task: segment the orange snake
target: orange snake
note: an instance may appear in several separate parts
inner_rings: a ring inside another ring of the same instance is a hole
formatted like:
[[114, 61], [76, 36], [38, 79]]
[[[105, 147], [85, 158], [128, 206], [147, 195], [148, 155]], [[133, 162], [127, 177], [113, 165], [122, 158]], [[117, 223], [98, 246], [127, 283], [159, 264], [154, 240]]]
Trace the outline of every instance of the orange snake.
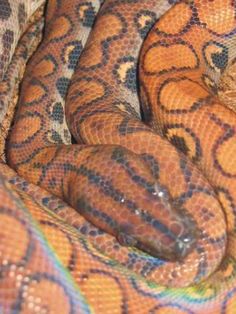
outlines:
[[[183, 313], [236, 313], [235, 208], [236, 193], [234, 189], [235, 169], [234, 113], [219, 103], [216, 94], [220, 77], [234, 59], [234, 42], [236, 27], [234, 1], [181, 1], [175, 5], [172, 1], [107, 0], [99, 10], [100, 1], [69, 1], [49, 0], [47, 4], [46, 23], [43, 41], [27, 65], [21, 88], [18, 107], [7, 143], [7, 162], [24, 180], [5, 164], [1, 165], [1, 211], [0, 228], [3, 241], [0, 245], [1, 276], [0, 281], [0, 312], [7, 313]], [[139, 90], [145, 124], [140, 119], [137, 89]], [[72, 145], [66, 124], [64, 110], [71, 133], [78, 144]], [[62, 202], [60, 198], [79, 211], [84, 217]], [[162, 138], [167, 137], [179, 150]], [[135, 81], [138, 68], [139, 84]], [[154, 256], [168, 258], [168, 262]], [[148, 34], [151, 26], [161, 17]], [[190, 159], [197, 164], [195, 168]]]

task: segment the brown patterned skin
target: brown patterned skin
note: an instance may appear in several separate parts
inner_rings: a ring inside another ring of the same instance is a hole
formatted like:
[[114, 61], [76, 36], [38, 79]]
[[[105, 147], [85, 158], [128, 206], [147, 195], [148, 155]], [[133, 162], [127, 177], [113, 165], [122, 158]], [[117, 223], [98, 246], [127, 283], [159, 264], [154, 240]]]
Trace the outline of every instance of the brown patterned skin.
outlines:
[[[179, 268], [179, 275], [164, 279], [163, 283], [170, 285], [186, 285], [190, 280], [199, 281], [203, 275], [208, 274], [217, 267], [224, 253], [226, 240], [224, 218], [220, 207], [209, 185], [192, 165], [170, 145], [154, 133], [134, 116], [117, 108], [117, 104], [112, 97], [118, 98], [118, 92], [112, 86], [120, 87], [112, 79], [113, 71], [109, 67], [119, 70], [117, 63], [121, 60], [132, 59], [137, 61], [138, 51], [142, 42], [142, 38], [133, 25], [128, 26], [128, 21], [135, 21], [139, 10], [153, 10], [153, 1], [148, 1], [141, 6], [139, 2], [126, 5], [122, 2], [107, 1], [103, 6], [80, 60], [68, 92], [67, 103], [68, 116], [74, 119], [69, 124], [75, 138], [88, 144], [121, 144], [125, 147], [131, 149], [146, 161], [147, 165], [142, 164], [142, 160], [120, 146], [69, 146], [60, 145], [60, 134], [50, 130], [51, 119], [59, 123], [63, 110], [61, 103], [54, 99], [63, 98], [69, 77], [66, 72], [71, 73], [69, 63], [59, 63], [67, 58], [72, 49], [79, 54], [79, 43], [73, 42], [81, 28], [71, 23], [79, 21], [77, 17], [80, 7], [75, 10], [73, 4], [64, 2], [62, 6], [53, 6], [53, 2], [49, 2], [47, 21], [44, 40], [28, 67], [22, 87], [19, 107], [9, 139], [8, 158], [10, 165], [22, 176], [62, 198], [98, 227], [115, 236], [123, 244], [137, 247], [156, 256], [167, 258], [175, 261], [164, 267], [172, 272]], [[106, 46], [107, 36], [115, 39], [107, 49], [113, 57], [107, 56], [103, 66], [95, 64], [89, 66], [84, 62], [100, 63], [100, 59], [94, 60], [89, 57], [91, 48], [95, 56], [99, 56], [97, 49], [101, 49], [101, 42]], [[199, 201], [211, 220], [205, 221], [193, 214], [199, 206]], [[204, 259], [212, 261], [203, 271], [199, 270]], [[212, 233], [207, 226], [211, 222], [219, 231]], [[132, 34], [123, 44], [122, 34], [126, 32]], [[53, 81], [57, 95], [53, 94], [48, 90]], [[100, 30], [101, 26], [107, 23], [112, 29], [107, 28], [107, 33]], [[180, 263], [176, 260], [184, 258], [190, 250], [192, 251], [185, 261]], [[60, 32], [56, 27], [59, 23], [64, 25]], [[176, 183], [168, 179], [176, 175]], [[179, 210], [185, 216], [181, 218], [175, 208]], [[102, 94], [103, 89], [107, 89], [107, 94]], [[178, 279], [185, 274], [180, 284]], [[194, 236], [198, 241], [195, 247]], [[121, 92], [119, 101], [123, 101]], [[95, 97], [91, 106], [91, 97]], [[147, 164], [152, 167], [150, 173]], [[206, 235], [199, 230], [206, 230]], [[79, 126], [79, 134], [75, 133]], [[93, 138], [89, 138], [89, 134], [93, 134]], [[131, 43], [126, 42], [131, 37]], [[67, 71], [62, 72], [65, 66]], [[102, 102], [102, 115], [100, 102]], [[26, 132], [21, 131], [26, 128]]]
[[0, 135], [1, 139], [0, 144], [0, 159], [5, 160], [5, 144], [8, 133], [9, 127], [11, 126], [13, 118], [16, 105], [18, 100], [19, 90], [19, 86], [23, 76], [27, 62], [32, 55], [35, 50], [38, 46], [42, 38], [42, 32], [44, 24], [43, 11], [43, 6], [41, 6], [32, 16], [28, 22], [28, 26], [27, 30], [21, 38], [14, 53], [12, 60], [4, 75], [4, 79], [0, 83]]
[[0, 79], [3, 79], [4, 75], [11, 60], [17, 44], [22, 33], [26, 30], [27, 24], [30, 18], [34, 13], [46, 0], [1, 0], [0, 5], [0, 39], [1, 43], [0, 48]]
[[[93, 9], [83, 2], [76, 7], [72, 3], [52, 1], [48, 2], [47, 25], [43, 43], [28, 66], [22, 86], [18, 110], [9, 140], [8, 153], [8, 163], [29, 181], [46, 189], [68, 202], [93, 223], [130, 245], [134, 245], [153, 254], [169, 258], [185, 256], [181, 261], [163, 262], [134, 249], [122, 247], [110, 236], [94, 230], [91, 225], [84, 227], [82, 220], [77, 227], [68, 207], [64, 214], [68, 223], [78, 228], [71, 229], [53, 214], [45, 210], [38, 199], [45, 193], [38, 188], [19, 178], [7, 168], [2, 167], [1, 173], [10, 183], [1, 182], [0, 196], [8, 201], [1, 209], [6, 220], [2, 220], [3, 225], [14, 226], [22, 236], [21, 243], [24, 247], [15, 252], [14, 247], [16, 232], [11, 236], [10, 228], [2, 228], [6, 233], [5, 238], [10, 240], [4, 252], [2, 286], [9, 286], [9, 276], [17, 300], [12, 306], [12, 297], [2, 303], [5, 308], [19, 309], [24, 313], [31, 309], [47, 313], [60, 311], [65, 313], [88, 312], [87, 305], [94, 312], [111, 313], [114, 309], [119, 313], [215, 313], [231, 313], [235, 303], [234, 291], [235, 287], [234, 256], [228, 250], [223, 264], [218, 268], [225, 251], [226, 239], [225, 213], [230, 218], [233, 213], [222, 209], [210, 185], [186, 157], [149, 127], [140, 121], [137, 111], [135, 72], [139, 50], [148, 28], [146, 21], [153, 21], [168, 8], [167, 1], [122, 1], [113, 0], [104, 2], [76, 69], [68, 91], [66, 106], [67, 119], [73, 135], [79, 144], [71, 146], [63, 114], [63, 106], [67, 87], [83, 44], [75, 40], [80, 32], [86, 31], [76, 22], [88, 22], [87, 17], [93, 15], [99, 7], [97, 3]], [[181, 22], [188, 17], [188, 9], [200, 14], [202, 1], [175, 5], [168, 15], [164, 16], [157, 25], [168, 28], [170, 21], [179, 26], [175, 9], [184, 13]], [[34, 224], [34, 220], [38, 222], [52, 248], [79, 286], [88, 303], [84, 300], [63, 271], [53, 255], [47, 254], [50, 250]], [[155, 98], [155, 93], [146, 86], [148, 58], [141, 61], [143, 100], [145, 106], [147, 98]], [[184, 289], [155, 287], [134, 275], [133, 271], [157, 283], [173, 287], [194, 284], [191, 288]], [[32, 217], [11, 219], [8, 210], [26, 212], [28, 208]], [[98, 251], [103, 251], [130, 269], [128, 272], [118, 265], [114, 266]], [[43, 295], [52, 289], [61, 292], [61, 303], [57, 303], [53, 297], [48, 299]], [[157, 108], [155, 101], [152, 113], [155, 119], [147, 115], [148, 121], [152, 125], [158, 121]], [[32, 247], [33, 257], [25, 258], [15, 255]], [[46, 266], [36, 278], [26, 271], [36, 272], [43, 259]], [[197, 237], [194, 248], [179, 241], [185, 239], [193, 241], [193, 236]], [[190, 51], [184, 47], [180, 52], [192, 61]], [[210, 1], [208, 12], [222, 1]], [[216, 270], [215, 274], [202, 284], [197, 283]], [[150, 44], [149, 40], [143, 47], [143, 57]], [[88, 239], [97, 247], [97, 251], [89, 246]], [[16, 272], [23, 261], [20, 277]], [[197, 85], [196, 92], [207, 93]], [[223, 288], [216, 285], [220, 279], [223, 283]], [[31, 236], [36, 243], [29, 246]], [[104, 291], [112, 290], [106, 298]], [[211, 101], [207, 94], [203, 101]], [[156, 37], [155, 28], [150, 36]], [[217, 11], [212, 10], [217, 21]], [[33, 292], [27, 292], [33, 284]], [[9, 194], [10, 187], [16, 192]], [[167, 100], [172, 99], [167, 92]], [[25, 208], [18, 197], [25, 203]], [[22, 285], [19, 278], [24, 278]], [[101, 296], [98, 303], [98, 292]]]

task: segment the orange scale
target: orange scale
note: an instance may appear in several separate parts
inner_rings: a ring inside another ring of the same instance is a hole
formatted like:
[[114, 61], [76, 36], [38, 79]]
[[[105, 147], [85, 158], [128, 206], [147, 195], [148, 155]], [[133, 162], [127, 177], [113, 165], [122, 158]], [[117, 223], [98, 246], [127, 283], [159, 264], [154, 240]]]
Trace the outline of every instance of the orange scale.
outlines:
[[27, 116], [21, 117], [18, 121], [19, 127], [21, 131], [16, 134], [14, 138], [14, 143], [19, 143], [19, 144], [27, 140], [35, 135], [41, 129], [42, 123], [41, 117], [40, 117], [36, 115], [29, 115]]
[[60, 260], [65, 267], [68, 267], [70, 263], [74, 248], [72, 243], [68, 236], [61, 230], [55, 225], [44, 224], [42, 223], [41, 222], [40, 227], [50, 245], [56, 253], [58, 256]]
[[[17, 263], [21, 262], [25, 255], [27, 251], [30, 241], [29, 234], [26, 230], [25, 225], [12, 216], [1, 212], [0, 217], [0, 236], [1, 240], [0, 245], [0, 264], [11, 263]], [[6, 228], [6, 226], [14, 226], [14, 232], [10, 232], [11, 230], [10, 228]], [[17, 242], [17, 250], [16, 248], [16, 244]]]
[[0, 86], [0, 95], [9, 93], [10, 87], [10, 86], [9, 82], [5, 81], [1, 81]]
[[148, 74], [160, 74], [164, 72], [186, 69], [187, 68], [192, 69], [196, 68], [198, 64], [198, 60], [195, 53], [193, 51], [187, 44], [169, 44], [165, 45], [157, 43], [149, 48], [146, 52], [144, 56], [143, 63], [143, 67], [144, 71]]
[[37, 76], [46, 76], [51, 74], [55, 71], [56, 67], [56, 66], [51, 59], [45, 58], [39, 62], [35, 67], [34, 70], [36, 74], [37, 72]]
[[58, 148], [56, 146], [52, 146], [49, 148], [50, 147], [46, 147], [42, 149], [36, 154], [34, 156], [31, 160], [32, 163], [34, 163], [34, 159], [37, 163], [37, 164], [39, 163], [41, 167], [48, 164], [49, 163], [53, 160], [56, 154]]
[[221, 192], [218, 192], [218, 198], [224, 210], [224, 212], [226, 216], [227, 227], [227, 231], [230, 232], [234, 231], [234, 230], [236, 226], [236, 215], [235, 210], [233, 207], [233, 206], [227, 196], [223, 191], [219, 191]]
[[225, 224], [225, 219], [222, 209], [221, 211], [217, 201], [212, 195], [208, 195], [199, 191], [198, 193], [193, 194], [191, 198], [187, 199], [187, 200], [184, 204], [184, 208], [191, 208], [191, 213], [194, 219], [198, 224], [198, 226], [201, 225], [203, 229], [209, 235], [215, 238], [219, 238], [223, 236], [225, 232], [226, 225]]
[[235, 267], [234, 265], [235, 261], [231, 261], [233, 260], [229, 261], [227, 265], [223, 270], [222, 266], [219, 270], [219, 275], [223, 276], [224, 280], [230, 280], [230, 279], [235, 273]]
[[[103, 32], [101, 32], [101, 39], [103, 39], [110, 38], [115, 36], [119, 36], [120, 32], [122, 31], [123, 25], [120, 18], [114, 14], [106, 14], [99, 19], [97, 23], [96, 28], [100, 32], [101, 29], [103, 29]], [[103, 27], [100, 26], [104, 25], [103, 26]]]
[[71, 23], [68, 18], [67, 18], [64, 16], [59, 16], [58, 18], [54, 20], [52, 25], [50, 27], [50, 32], [47, 37], [48, 40], [53, 40], [62, 38], [68, 34], [71, 31], [72, 27]]
[[[213, 40], [214, 37], [206, 28], [200, 27], [197, 25], [193, 25], [188, 31], [187, 33], [183, 34], [182, 39], [187, 42], [192, 46], [199, 58], [201, 67], [205, 64], [205, 60], [204, 60], [202, 51], [203, 47], [203, 43], [206, 43]], [[217, 37], [216, 40], [217, 41], [218, 41]], [[201, 40], [198, 39], [200, 38]]]
[[120, 309], [120, 312], [122, 312], [123, 304], [124, 300], [123, 296], [124, 292], [118, 281], [114, 278], [112, 274], [107, 271], [103, 273], [103, 272], [92, 272], [87, 273], [87, 277], [80, 283], [80, 288], [83, 294], [90, 305], [94, 310], [95, 313], [100, 313], [107, 314], [114, 313], [114, 309]]
[[50, 22], [50, 20], [52, 21], [57, 13], [56, 10], [57, 12], [58, 6], [58, 2], [56, 1], [49, 1], [47, 4], [47, 18]]
[[95, 80], [90, 81], [84, 80], [86, 79], [81, 79], [78, 83], [71, 87], [71, 92], [70, 97], [73, 97], [73, 95], [77, 95], [76, 96], [75, 100], [71, 101], [69, 111], [70, 109], [71, 115], [77, 108], [79, 103], [81, 108], [84, 104], [82, 103], [91, 102], [96, 99], [101, 97], [104, 96], [105, 92], [105, 88], [103, 84]]
[[234, 257], [232, 258], [236, 259], [236, 236], [235, 231], [234, 233], [228, 234], [227, 237], [227, 251], [228, 255]]
[[86, 49], [86, 58], [83, 58], [83, 54], [82, 54], [80, 63], [81, 67], [85, 67], [87, 68], [98, 65], [98, 64], [102, 63], [103, 57], [103, 55], [101, 47], [97, 47], [97, 45], [95, 41], [93, 45], [93, 43], [87, 48]]
[[187, 154], [189, 158], [194, 159], [198, 157], [197, 154], [197, 147], [196, 140], [183, 128], [178, 128], [172, 127], [174, 128], [169, 128], [166, 133], [167, 138], [170, 140], [175, 140], [175, 138], [176, 137], [183, 140], [184, 142], [184, 144], [182, 142], [178, 143], [175, 141], [175, 145], [181, 150], [185, 149], [184, 150]]
[[47, 278], [37, 278], [37, 280], [32, 280], [32, 282], [28, 285], [28, 289], [29, 293], [24, 299], [22, 299], [21, 305], [21, 309], [22, 313], [26, 313], [39, 312], [46, 308], [48, 312], [52, 313], [56, 313], [65, 314], [70, 313], [71, 309], [70, 301], [69, 297], [65, 293], [64, 288], [55, 282], [45, 279]]
[[[236, 174], [236, 164], [234, 161], [234, 159], [236, 155], [236, 147], [235, 136], [234, 136], [230, 138], [221, 143], [218, 147], [216, 151], [216, 159], [224, 173], [228, 174], [231, 176], [235, 176]], [[227, 159], [224, 157], [227, 156]]]
[[152, 280], [159, 285], [162, 285], [168, 287], [183, 287], [187, 286], [194, 281], [197, 275], [198, 271], [198, 266], [196, 265], [196, 261], [199, 261], [199, 255], [194, 251], [187, 256], [183, 262], [179, 263], [175, 262], [176, 263], [168, 262], [153, 270], [147, 277], [148, 280]]
[[156, 30], [157, 30], [166, 34], [171, 35], [179, 34], [187, 25], [190, 21], [192, 15], [192, 11], [189, 6], [185, 3], [179, 3], [172, 7], [172, 9], [168, 11], [167, 12], [160, 20], [158, 24], [156, 24], [157, 26]]
[[[101, 271], [107, 271], [107, 266], [98, 260], [100, 259], [103, 261], [107, 262], [110, 260], [105, 255], [101, 253], [92, 246], [89, 244], [85, 252], [85, 249], [79, 243], [78, 247], [78, 251], [77, 249], [78, 255], [72, 271], [71, 272], [72, 275], [76, 284], [78, 284], [80, 288], [83, 283], [86, 282], [88, 275], [87, 275], [90, 271], [92, 269], [98, 269]], [[92, 256], [95, 258], [91, 259], [91, 257]], [[88, 244], [88, 242], [85, 243]]]
[[[29, 211], [33, 218], [35, 218], [37, 222], [38, 221], [42, 220], [43, 221], [48, 221], [49, 223], [53, 220], [51, 216], [48, 215], [48, 211], [47, 213], [42, 206], [41, 208], [37, 202], [31, 198], [34, 196], [31, 197], [27, 194], [18, 190], [19, 191], [17, 191], [24, 203], [24, 204]], [[37, 196], [36, 197], [37, 199]]]
[[[161, 184], [162, 184], [169, 187], [169, 190], [172, 197], [175, 198], [179, 196], [183, 193], [187, 191], [187, 184], [180, 168], [176, 169], [176, 163], [175, 163], [171, 161], [172, 157], [169, 160], [165, 158], [166, 159], [159, 160], [160, 170], [159, 176]], [[173, 182], [172, 183], [170, 187], [169, 182]], [[166, 170], [161, 170], [164, 169]]]
[[[53, 152], [48, 152], [48, 155], [43, 149], [29, 161], [31, 162], [22, 164], [19, 170], [18, 170], [21, 175], [24, 176], [26, 172], [27, 173], [30, 173], [30, 177], [29, 175], [28, 178], [29, 182], [36, 184], [38, 184], [41, 179], [42, 174], [42, 170], [43, 166], [48, 164], [48, 162], [50, 162], [53, 157], [53, 154], [49, 154]], [[34, 172], [30, 171], [30, 168], [32, 171], [32, 165], [35, 165], [34, 162], [37, 164], [37, 167], [34, 167]], [[49, 180], [50, 178], [50, 174], [45, 177], [45, 180]], [[39, 163], [41, 163], [39, 168], [38, 165]], [[55, 148], [53, 147], [52, 147], [53, 149]]]
[[233, 314], [235, 312], [236, 306], [236, 293], [235, 289], [232, 290], [234, 290], [231, 294], [229, 290], [229, 292], [227, 296], [226, 295], [224, 302], [223, 300], [222, 304], [224, 308], [224, 312], [222, 310], [221, 313], [229, 313], [229, 314], [231, 313]]
[[221, 128], [227, 129], [224, 125], [224, 124], [228, 124], [230, 126], [235, 130], [236, 129], [235, 124], [235, 117], [231, 110], [228, 109], [218, 101], [216, 100], [214, 104], [214, 107], [212, 106], [213, 107], [211, 112], [220, 120]]
[[168, 110], [190, 110], [193, 106], [196, 103], [201, 99], [205, 99], [209, 96], [208, 92], [204, 89], [198, 84], [188, 79], [183, 78], [181, 79], [176, 79], [170, 80], [165, 82], [159, 92], [159, 96], [160, 104]]
[[46, 94], [46, 90], [43, 85], [42, 86], [38, 80], [37, 82], [33, 82], [27, 86], [27, 91], [23, 96], [23, 102], [27, 104], [34, 104], [32, 103], [37, 102], [41, 101]]
[[201, 23], [206, 24], [206, 27], [212, 31], [218, 34], [223, 34], [231, 32], [235, 27], [235, 9], [233, 4], [231, 0], [226, 0], [224, 1], [220, 0], [206, 1], [196, 0], [195, 3]]
[[1, 273], [0, 290], [1, 291], [0, 298], [0, 303], [5, 305], [5, 309], [10, 308], [12, 308], [19, 293], [18, 289], [16, 287], [16, 277], [12, 275], [10, 275], [11, 273], [11, 271], [7, 272], [3, 272]]

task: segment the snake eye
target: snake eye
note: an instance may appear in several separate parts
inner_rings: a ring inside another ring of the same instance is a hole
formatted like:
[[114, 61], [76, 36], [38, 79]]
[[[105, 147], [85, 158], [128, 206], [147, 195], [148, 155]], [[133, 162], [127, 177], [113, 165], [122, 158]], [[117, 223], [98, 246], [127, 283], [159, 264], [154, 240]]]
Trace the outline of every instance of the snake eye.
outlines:
[[133, 247], [137, 245], [137, 241], [132, 235], [134, 234], [133, 227], [131, 224], [127, 223], [121, 225], [117, 234], [117, 239], [120, 244], [124, 246], [129, 246]]
[[125, 232], [120, 232], [119, 234], [118, 232], [117, 238], [118, 242], [123, 246], [132, 246], [132, 247], [136, 246], [137, 242], [133, 237], [129, 235], [124, 233]]

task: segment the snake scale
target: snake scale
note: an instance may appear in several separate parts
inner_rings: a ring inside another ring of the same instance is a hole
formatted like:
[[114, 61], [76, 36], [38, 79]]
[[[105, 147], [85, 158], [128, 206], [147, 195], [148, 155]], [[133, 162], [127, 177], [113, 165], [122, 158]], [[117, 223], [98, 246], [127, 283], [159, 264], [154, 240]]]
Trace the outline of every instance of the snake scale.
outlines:
[[[236, 119], [232, 102], [229, 108], [220, 102], [221, 80], [235, 64], [236, 3], [230, 0], [185, 0], [181, 1], [153, 0], [108, 0], [104, 1], [62, 0], [48, 0], [45, 9], [45, 24], [42, 41], [27, 64], [20, 88], [17, 106], [6, 144], [6, 162], [0, 162], [0, 313], [120, 313], [181, 314], [236, 313], [236, 200], [235, 133]], [[1, 42], [0, 59], [0, 110], [7, 110], [6, 97], [14, 98], [10, 83], [21, 76], [15, 69], [22, 59], [27, 62], [29, 46], [37, 46], [37, 37], [42, 27], [42, 18], [38, 18], [27, 28], [30, 16], [43, 4], [44, 0], [0, 0]]]

